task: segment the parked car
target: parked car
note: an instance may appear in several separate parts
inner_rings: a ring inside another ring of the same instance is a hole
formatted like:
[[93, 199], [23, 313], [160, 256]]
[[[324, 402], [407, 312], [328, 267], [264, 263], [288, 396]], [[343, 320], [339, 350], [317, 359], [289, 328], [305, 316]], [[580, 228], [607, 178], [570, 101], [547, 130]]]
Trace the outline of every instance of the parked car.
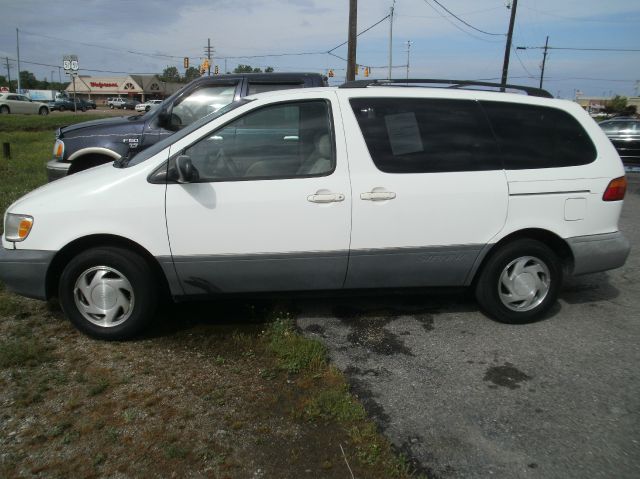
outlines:
[[48, 115], [50, 111], [49, 107], [46, 103], [33, 101], [25, 95], [10, 93], [0, 93], [0, 114], [15, 114], [19, 113], [24, 114], [31, 114]]
[[125, 99], [125, 100], [117, 105], [116, 104], [116, 108], [127, 110], [127, 109], [132, 110], [134, 110], [136, 106], [141, 103], [137, 100], [133, 99]]
[[[46, 164], [49, 181], [108, 162], [112, 162], [124, 156], [131, 156], [204, 116], [232, 102], [250, 94], [286, 88], [315, 87], [326, 85], [325, 80], [320, 74], [306, 73], [271, 73], [267, 74], [241, 74], [201, 77], [186, 85], [163, 102], [161, 106], [151, 110], [144, 115], [79, 123], [59, 129], [56, 133], [56, 141], [53, 151], [53, 158]], [[119, 102], [125, 99], [111, 98], [111, 106]]]
[[77, 98], [75, 100], [72, 98], [62, 98], [55, 101], [51, 107], [51, 111], [58, 111], [62, 112], [67, 111], [80, 111], [85, 112], [92, 107], [84, 100]]
[[[58, 295], [64, 313], [78, 329], [98, 339], [128, 339], [153, 320], [159, 298], [183, 299], [241, 293], [411, 287], [472, 286], [481, 309], [499, 321], [521, 324], [542, 317], [554, 305], [565, 274], [585, 274], [623, 266], [630, 246], [618, 228], [626, 183], [620, 158], [600, 128], [579, 105], [564, 100], [464, 89], [400, 87], [355, 82], [343, 88], [298, 89], [251, 96], [221, 108], [134, 156], [44, 186], [8, 207], [0, 252], [0, 277], [10, 289], [25, 296], [43, 299]], [[179, 103], [174, 103], [172, 117], [187, 118]]]
[[88, 100], [83, 100], [85, 104], [86, 104], [88, 109], [94, 109], [94, 111], [97, 107], [97, 106], [95, 101], [91, 99], [86, 99]]
[[116, 108], [120, 108], [120, 104], [121, 106], [126, 100], [125, 98], [115, 97], [114, 97], [107, 100], [107, 106], [108, 106], [112, 109]]
[[618, 118], [604, 121], [599, 124], [618, 152], [622, 160], [626, 165], [633, 166], [640, 166], [640, 120], [627, 117], [623, 118]]
[[148, 100], [150, 101], [136, 105], [135, 110], [141, 112], [143, 112], [151, 110], [151, 109], [156, 107], [162, 103], [162, 100]]

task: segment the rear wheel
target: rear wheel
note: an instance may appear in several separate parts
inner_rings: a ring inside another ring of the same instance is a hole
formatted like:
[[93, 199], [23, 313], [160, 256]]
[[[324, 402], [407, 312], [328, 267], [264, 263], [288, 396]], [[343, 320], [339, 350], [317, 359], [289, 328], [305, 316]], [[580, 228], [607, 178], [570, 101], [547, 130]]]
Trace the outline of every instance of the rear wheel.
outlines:
[[39, 110], [39, 115], [44, 116], [48, 115], [49, 113], [49, 109], [45, 107], [41, 107]]
[[9, 107], [7, 106], [1, 106], [0, 109], [0, 114], [9, 114], [10, 112]]
[[154, 316], [157, 304], [157, 285], [150, 265], [139, 255], [127, 249], [115, 247], [97, 247], [85, 251], [74, 257], [64, 269], [59, 282], [59, 298], [63, 311], [77, 329], [94, 338], [106, 340], [118, 340], [131, 338], [141, 331]]
[[60, 112], [64, 112], [66, 109], [66, 107], [64, 106], [60, 106], [59, 109]]
[[562, 282], [562, 265], [556, 254], [546, 245], [538, 241], [530, 239], [521, 239], [505, 245], [495, 252], [487, 261], [476, 284], [476, 297], [482, 309], [492, 317], [501, 322], [516, 324], [531, 322], [543, 316], [555, 302]]

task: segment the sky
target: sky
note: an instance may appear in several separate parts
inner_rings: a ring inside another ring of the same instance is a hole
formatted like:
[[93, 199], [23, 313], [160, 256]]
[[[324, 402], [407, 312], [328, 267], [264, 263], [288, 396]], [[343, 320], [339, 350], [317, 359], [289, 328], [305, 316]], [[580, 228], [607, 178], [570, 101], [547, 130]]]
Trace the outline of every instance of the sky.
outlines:
[[[340, 84], [345, 79], [347, 45], [326, 53], [347, 40], [349, 0], [101, 0], [0, 0], [0, 57], [8, 57], [13, 79], [16, 71], [16, 27], [19, 31], [21, 69], [32, 71], [38, 79], [58, 79], [58, 68], [65, 54], [78, 54], [81, 74], [95, 76], [120, 76], [126, 73], [159, 73], [168, 66], [177, 66], [183, 74], [183, 57], [188, 56], [196, 67], [203, 57], [208, 37], [215, 50], [213, 63], [230, 71], [240, 63], [262, 68], [272, 66], [277, 71], [336, 72], [331, 84]], [[626, 95], [637, 96], [640, 78], [640, 2], [625, 0], [519, 0], [517, 10], [509, 72], [509, 83], [538, 86], [543, 45], [548, 34], [550, 50], [546, 61], [544, 87], [557, 97]], [[392, 44], [393, 78], [405, 78], [407, 74], [407, 41], [411, 42], [409, 52], [409, 75], [414, 78], [490, 79], [500, 81], [510, 12], [504, 0], [358, 0], [358, 31], [363, 31], [388, 15], [391, 6], [395, 3]], [[371, 67], [371, 78], [386, 78], [388, 73], [390, 24], [388, 18], [357, 38], [357, 64]], [[565, 50], [565, 48], [598, 49], [627, 49], [636, 51]], [[6, 60], [0, 58], [0, 74], [6, 76]], [[469, 25], [464, 24], [438, 6], [438, 2]]]

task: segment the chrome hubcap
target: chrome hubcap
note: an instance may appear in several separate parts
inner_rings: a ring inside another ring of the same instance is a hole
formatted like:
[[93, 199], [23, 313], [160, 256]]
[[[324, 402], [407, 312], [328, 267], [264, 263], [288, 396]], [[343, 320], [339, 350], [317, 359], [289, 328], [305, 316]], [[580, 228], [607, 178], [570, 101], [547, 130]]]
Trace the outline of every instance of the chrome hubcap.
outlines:
[[132, 286], [125, 276], [115, 269], [105, 266], [97, 266], [87, 270], [80, 275], [74, 286], [74, 298], [76, 306], [85, 319], [98, 326], [105, 327], [112, 327], [120, 325], [129, 318], [134, 306], [134, 295]]
[[548, 268], [544, 262], [537, 258], [530, 256], [524, 256], [511, 261], [504, 269], [498, 282], [498, 290], [499, 296], [503, 304], [511, 310], [520, 312], [532, 310], [543, 302], [548, 293], [550, 285], [550, 273]]

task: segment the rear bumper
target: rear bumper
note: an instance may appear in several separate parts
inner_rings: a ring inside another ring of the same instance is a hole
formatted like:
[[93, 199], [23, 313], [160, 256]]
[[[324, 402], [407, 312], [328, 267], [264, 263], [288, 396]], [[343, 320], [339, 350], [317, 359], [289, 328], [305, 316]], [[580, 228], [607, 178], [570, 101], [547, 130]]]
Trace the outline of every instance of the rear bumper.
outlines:
[[574, 257], [574, 262], [573, 275], [579, 275], [604, 271], [621, 267], [625, 263], [630, 251], [630, 244], [620, 231], [606, 234], [593, 235], [570, 238], [567, 240]]
[[51, 160], [47, 163], [46, 168], [48, 180], [50, 182], [63, 177], [67, 176], [71, 163], [67, 162], [63, 162], [55, 160]]
[[55, 254], [53, 251], [23, 250], [18, 250], [6, 249], [0, 246], [0, 279], [6, 286], [10, 290], [20, 295], [32, 298], [46, 300], [46, 277], [48, 269]]

